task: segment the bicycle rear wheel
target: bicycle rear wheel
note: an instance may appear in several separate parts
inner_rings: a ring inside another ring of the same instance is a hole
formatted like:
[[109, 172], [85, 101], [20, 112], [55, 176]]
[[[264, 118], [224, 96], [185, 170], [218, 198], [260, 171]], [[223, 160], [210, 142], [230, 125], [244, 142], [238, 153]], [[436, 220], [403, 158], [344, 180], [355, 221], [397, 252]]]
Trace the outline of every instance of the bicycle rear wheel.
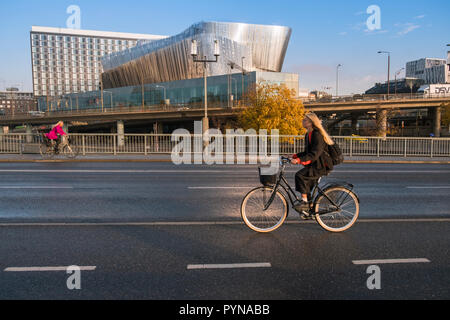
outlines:
[[55, 155], [54, 152], [53, 147], [54, 146], [48, 145], [44, 142], [40, 144], [40, 153], [42, 157], [42, 158], [47, 159], [51, 159]]
[[347, 230], [353, 226], [358, 218], [359, 214], [359, 201], [356, 195], [350, 190], [342, 186], [338, 186], [325, 190], [324, 192], [327, 196], [320, 195], [316, 201], [314, 210], [316, 219], [320, 226], [326, 230], [332, 232], [342, 232]]
[[272, 195], [274, 189], [267, 187], [259, 187], [249, 192], [244, 198], [241, 205], [241, 215], [246, 225], [253, 230], [257, 232], [264, 233], [271, 232], [279, 228], [284, 222], [287, 216], [288, 210], [287, 202], [284, 196], [278, 191], [277, 191], [273, 200], [267, 210], [263, 210]]

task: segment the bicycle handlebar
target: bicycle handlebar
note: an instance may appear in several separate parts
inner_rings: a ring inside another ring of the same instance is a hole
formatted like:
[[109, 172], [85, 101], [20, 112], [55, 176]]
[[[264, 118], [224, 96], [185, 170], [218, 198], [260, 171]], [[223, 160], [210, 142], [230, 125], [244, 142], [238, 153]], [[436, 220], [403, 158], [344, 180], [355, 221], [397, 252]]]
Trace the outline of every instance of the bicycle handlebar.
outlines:
[[292, 159], [292, 158], [281, 156], [280, 155], [280, 160], [285, 163], [290, 163]]

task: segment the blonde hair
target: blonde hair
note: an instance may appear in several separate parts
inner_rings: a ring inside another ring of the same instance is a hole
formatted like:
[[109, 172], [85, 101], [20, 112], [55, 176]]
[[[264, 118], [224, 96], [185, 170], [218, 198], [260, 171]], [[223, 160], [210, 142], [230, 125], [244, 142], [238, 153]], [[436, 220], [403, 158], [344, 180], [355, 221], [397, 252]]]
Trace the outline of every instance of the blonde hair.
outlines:
[[52, 127], [52, 129], [58, 126], [61, 126], [62, 127], [64, 123], [62, 122], [64, 121], [60, 121]]
[[334, 145], [335, 143], [323, 127], [322, 122], [315, 113], [310, 112], [304, 116], [309, 119], [313, 124], [313, 128], [314, 127], [319, 130], [322, 135], [324, 138], [325, 142], [329, 145]]

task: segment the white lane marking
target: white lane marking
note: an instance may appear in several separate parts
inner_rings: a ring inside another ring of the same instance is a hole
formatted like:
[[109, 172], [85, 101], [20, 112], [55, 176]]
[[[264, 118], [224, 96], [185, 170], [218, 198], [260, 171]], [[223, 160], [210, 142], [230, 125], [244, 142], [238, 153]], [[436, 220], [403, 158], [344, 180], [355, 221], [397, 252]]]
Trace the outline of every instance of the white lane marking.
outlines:
[[450, 173], [450, 170], [336, 170], [332, 172], [341, 173]]
[[405, 187], [408, 189], [450, 189], [450, 186], [408, 186], [410, 187]]
[[[23, 169], [17, 170], [19, 169], [12, 169], [8, 170], [0, 170], [0, 173], [232, 173], [241, 174], [243, 171], [229, 170], [210, 170], [212, 169], [206, 170], [41, 170]], [[249, 173], [254, 173], [258, 171], [253, 170], [251, 171], [245, 171]]]
[[425, 258], [413, 258], [409, 259], [385, 259], [365, 260], [356, 260], [351, 262], [356, 265], [369, 265], [388, 264], [395, 264], [416, 263], [430, 263], [430, 260], [429, 260]]
[[37, 226], [44, 226], [63, 227], [67, 226], [71, 227], [82, 226], [198, 226], [221, 225], [239, 225], [245, 223], [241, 221], [230, 221], [216, 222], [212, 221], [210, 222], [139, 222], [133, 223], [135, 222], [126, 223], [128, 222], [120, 223], [0, 223], [0, 227], [14, 227]]
[[[49, 272], [66, 271], [70, 267], [68, 266], [61, 266], [57, 267], [11, 267], [4, 269], [4, 272]], [[82, 271], [94, 271], [96, 268], [96, 266], [78, 266], [81, 272]]]
[[74, 189], [74, 187], [62, 186], [0, 186], [0, 189]]
[[[254, 173], [258, 171], [256, 169], [248, 170], [239, 170], [219, 169], [213, 170], [213, 169], [179, 170], [55, 170], [33, 169], [1, 169], [0, 173], [233, 173], [237, 174], [250, 173]], [[450, 170], [335, 170], [334, 173], [437, 173], [450, 173]], [[291, 173], [297, 172], [300, 168], [299, 166], [298, 170], [286, 170], [286, 172]]]
[[236, 263], [232, 264], [206, 264], [192, 265], [188, 265], [187, 268], [189, 270], [212, 269], [224, 269], [245, 268], [271, 268], [271, 264], [269, 263]]
[[375, 219], [358, 219], [357, 223], [383, 223], [412, 222], [450, 222], [450, 218], [409, 218], [405, 219], [397, 218], [390, 218], [392, 219], [386, 218], [382, 218], [378, 219], [374, 218]]
[[[244, 225], [244, 221], [188, 221], [186, 222], [139, 222], [107, 223], [109, 222], [101, 223], [57, 223], [0, 223], [0, 227], [84, 227], [107, 226], [115, 227], [116, 226], [127, 226], [131, 227], [135, 226], [139, 227], [140, 226], [210, 226], [233, 225]], [[434, 222], [450, 222], [450, 218], [413, 218], [411, 219], [359, 219], [357, 223], [401, 223]], [[313, 221], [301, 221], [293, 220], [291, 221], [285, 221], [284, 224], [313, 224], [317, 222]]]
[[71, 227], [82, 226], [198, 226], [221, 225], [239, 225], [245, 223], [241, 221], [219, 221], [215, 222], [213, 221], [199, 222], [190, 221], [186, 222], [135, 222], [113, 223], [0, 223], [0, 227], [14, 227], [37, 226], [42, 226], [63, 227], [67, 226]]
[[235, 186], [237, 187], [188, 187], [188, 189], [193, 190], [203, 190], [214, 189], [212, 190], [221, 189], [226, 189], [224, 190], [231, 189], [250, 189], [255, 188], [255, 186], [243, 187], [239, 187]]

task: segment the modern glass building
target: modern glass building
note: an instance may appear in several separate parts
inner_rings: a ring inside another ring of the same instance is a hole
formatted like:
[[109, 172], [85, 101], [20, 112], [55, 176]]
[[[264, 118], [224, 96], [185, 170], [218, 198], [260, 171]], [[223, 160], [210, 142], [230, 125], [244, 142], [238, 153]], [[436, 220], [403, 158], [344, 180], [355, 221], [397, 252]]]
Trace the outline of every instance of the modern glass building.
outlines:
[[[239, 23], [202, 22], [193, 25], [178, 35], [157, 40], [151, 39], [138, 41], [136, 45], [112, 52], [97, 60], [102, 63], [102, 91], [96, 87], [91, 91], [47, 99], [43, 98], [39, 99], [39, 107], [40, 111], [88, 109], [100, 108], [153, 106], [170, 102], [170, 106], [192, 108], [203, 106], [204, 97], [204, 64], [195, 62], [191, 53], [193, 40], [196, 44], [198, 58], [212, 58], [215, 50], [219, 49], [220, 55], [216, 62], [207, 64], [207, 91], [209, 107], [232, 107], [253, 84], [264, 82], [275, 84], [284, 84], [298, 95], [299, 81], [298, 74], [281, 73], [292, 29], [283, 26], [255, 25]], [[74, 73], [77, 67], [73, 67]], [[99, 83], [95, 82], [91, 87]]]
[[162, 39], [166, 36], [97, 31], [43, 27], [33, 26], [30, 35], [30, 41], [32, 62], [33, 90], [35, 96], [56, 96], [71, 93], [98, 90], [100, 82], [100, 76], [103, 71], [101, 58], [106, 55], [135, 47], [139, 39], [150, 41]]
[[201, 22], [193, 25], [178, 35], [155, 41], [143, 41], [133, 48], [106, 55], [102, 60], [104, 70], [103, 79], [104, 88], [114, 88], [153, 83], [157, 83], [199, 78], [203, 77], [203, 64], [195, 63], [191, 55], [192, 44], [194, 40], [197, 45], [197, 53], [199, 58], [212, 58], [215, 50], [215, 41], [220, 49], [220, 57], [217, 63], [208, 63], [208, 76], [224, 75], [232, 72], [233, 65], [247, 71], [281, 72], [291, 34], [291, 29], [283, 26], [261, 25], [238, 23], [208, 22]]

